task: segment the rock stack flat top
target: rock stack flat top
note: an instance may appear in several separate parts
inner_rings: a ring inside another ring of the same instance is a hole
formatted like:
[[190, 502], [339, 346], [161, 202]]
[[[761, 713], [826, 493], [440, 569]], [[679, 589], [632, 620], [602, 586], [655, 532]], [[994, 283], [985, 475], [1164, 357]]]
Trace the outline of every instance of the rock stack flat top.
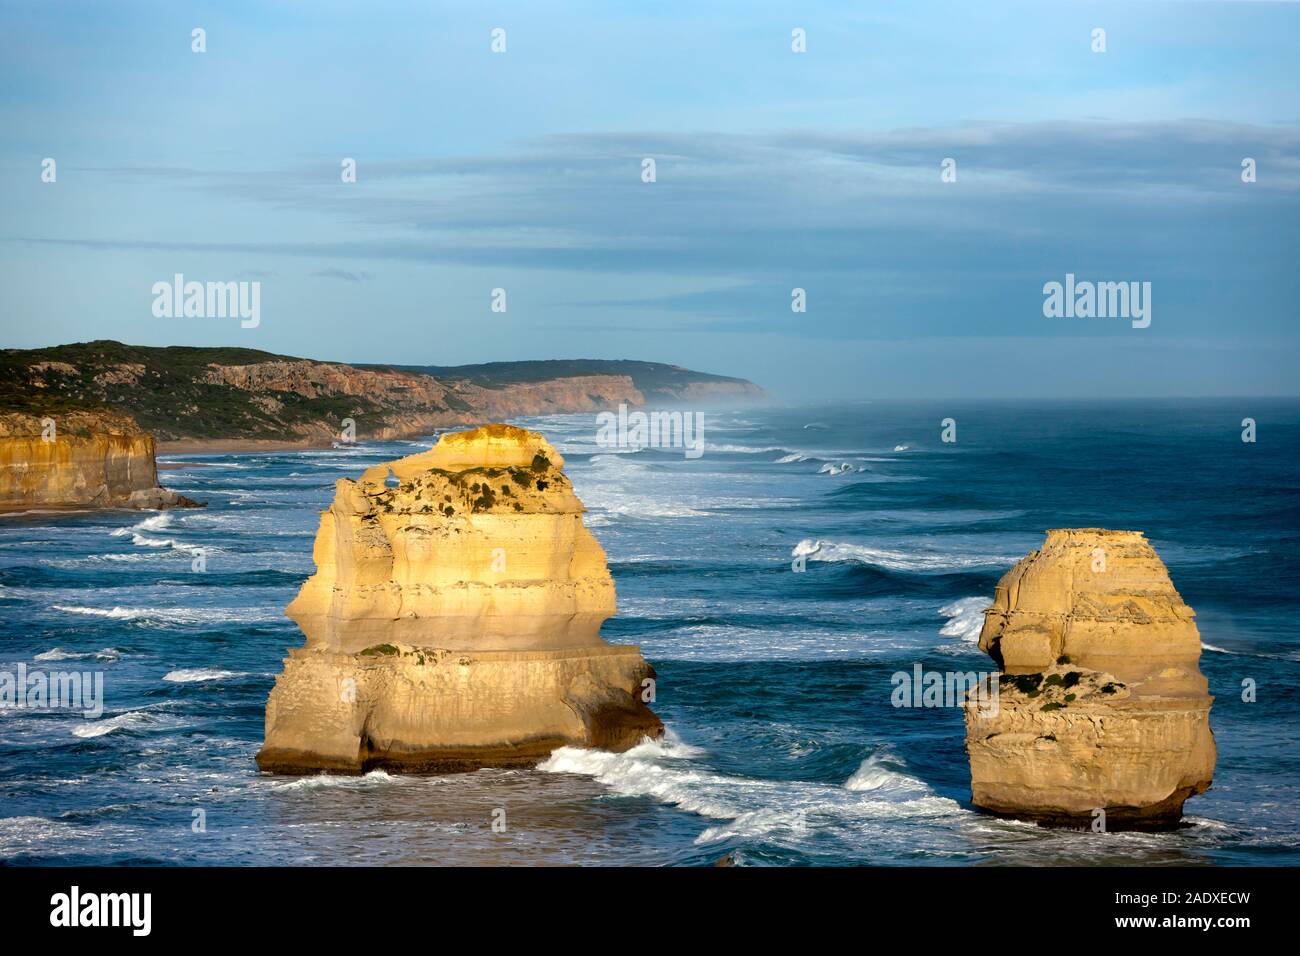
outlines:
[[614, 588], [602, 548], [582, 523], [584, 509], [563, 472], [563, 459], [542, 436], [507, 425], [493, 425], [444, 436], [433, 450], [367, 469], [359, 481], [339, 480], [333, 505], [323, 516], [314, 551], [318, 570], [287, 609], [312, 642], [353, 653], [379, 642], [433, 643], [442, 648], [517, 649], [600, 644], [599, 627], [615, 610]]

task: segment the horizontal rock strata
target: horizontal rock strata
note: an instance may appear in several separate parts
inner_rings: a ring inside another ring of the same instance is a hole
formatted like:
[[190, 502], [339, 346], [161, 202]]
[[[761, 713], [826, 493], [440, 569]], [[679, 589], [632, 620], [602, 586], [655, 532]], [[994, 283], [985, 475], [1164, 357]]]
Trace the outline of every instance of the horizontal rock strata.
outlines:
[[0, 415], [0, 507], [9, 510], [48, 507], [117, 507], [140, 508], [194, 507], [198, 504], [158, 485], [154, 437], [125, 415], [79, 411], [63, 415], [40, 417], [24, 414]]
[[583, 508], [563, 471], [563, 459], [540, 435], [498, 424], [443, 436], [435, 449], [368, 470], [358, 481], [340, 480], [330, 509], [323, 513], [313, 553], [317, 570], [286, 610], [307, 635], [304, 647], [291, 652], [267, 705], [265, 745], [257, 759], [263, 770], [290, 772], [319, 769], [355, 772], [375, 767], [439, 771], [533, 764], [559, 745], [624, 749], [663, 730], [644, 702], [654, 674], [636, 647], [607, 645], [599, 627], [615, 610], [615, 593], [602, 548], [582, 523]]
[[1140, 532], [1093, 529], [1049, 530], [1043, 547], [1020, 561], [999, 582], [978, 643], [1001, 667], [998, 706], [991, 711], [968, 701], [965, 712], [974, 804], [996, 814], [1068, 826], [1093, 826], [1103, 810], [1106, 829], [1176, 827], [1186, 799], [1209, 788], [1217, 755], [1208, 717], [1212, 700], [1198, 666], [1201, 645], [1192, 610], [1183, 603], [1159, 557]]

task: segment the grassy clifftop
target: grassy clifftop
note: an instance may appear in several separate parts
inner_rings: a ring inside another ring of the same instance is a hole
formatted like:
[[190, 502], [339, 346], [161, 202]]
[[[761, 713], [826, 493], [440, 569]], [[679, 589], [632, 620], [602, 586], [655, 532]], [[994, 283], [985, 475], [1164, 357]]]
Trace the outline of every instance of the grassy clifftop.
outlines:
[[0, 351], [0, 410], [52, 415], [79, 410], [107, 409], [127, 414], [162, 439], [186, 437], [207, 438], [233, 437], [287, 439], [300, 434], [297, 427], [319, 419], [336, 420], [358, 403], [339, 402], [333, 395], [314, 399], [287, 394], [275, 396], [282, 408], [260, 407], [247, 392], [204, 380], [212, 365], [244, 365], [286, 360], [284, 356], [242, 348], [138, 347], [105, 340], [32, 350]]
[[109, 411], [129, 415], [161, 440], [255, 439], [320, 442], [338, 434], [342, 420], [354, 419], [359, 437], [385, 437], [500, 416], [588, 410], [643, 396], [648, 403], [697, 398], [714, 393], [727, 398], [761, 397], [762, 391], [749, 382], [661, 364], [630, 361], [572, 360], [496, 363], [468, 366], [349, 365], [239, 348], [174, 347], [152, 348], [102, 340], [40, 349], [0, 351], [0, 414], [60, 415], [75, 411]]

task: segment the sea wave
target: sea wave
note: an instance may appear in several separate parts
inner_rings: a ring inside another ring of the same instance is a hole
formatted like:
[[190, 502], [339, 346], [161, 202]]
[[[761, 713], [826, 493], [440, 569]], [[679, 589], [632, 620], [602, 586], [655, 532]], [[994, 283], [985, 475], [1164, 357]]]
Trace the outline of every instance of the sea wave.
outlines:
[[131, 526], [116, 528], [111, 534], [116, 537], [144, 531], [159, 531], [171, 525], [172, 517], [171, 512], [163, 512], [158, 514], [150, 516]]
[[1000, 566], [1006, 563], [1006, 559], [999, 556], [973, 555], [911, 551], [899, 551], [819, 539], [802, 539], [792, 551], [791, 556], [826, 562], [851, 562], [892, 571], [920, 572], [951, 571], [982, 567]]
[[845, 789], [852, 791], [903, 794], [931, 795], [932, 791], [924, 782], [889, 765], [887, 756], [881, 754], [873, 754], [862, 761], [857, 769], [844, 784]]
[[334, 775], [325, 773], [305, 777], [286, 783], [273, 785], [272, 789], [279, 792], [297, 792], [331, 788], [358, 789], [369, 789], [379, 786], [397, 783], [404, 778], [391, 775], [382, 770], [373, 770], [363, 775], [355, 776]]
[[117, 606], [110, 608], [100, 608], [75, 605], [52, 605], [53, 609], [67, 613], [116, 620], [169, 625], [228, 623], [248, 623], [267, 620], [278, 620], [279, 614], [268, 610], [253, 608], [161, 608], [149, 607], [137, 608]]
[[698, 517], [707, 513], [681, 501], [662, 496], [631, 493], [602, 482], [599, 486], [588, 486], [582, 490], [582, 497], [587, 507], [589, 518], [587, 523], [591, 525], [590, 515], [595, 514], [640, 518]]
[[173, 518], [170, 512], [164, 512], [144, 519], [134, 525], [117, 528], [110, 533], [114, 537], [130, 536], [132, 544], [141, 547], [156, 549], [170, 548], [171, 550], [189, 553], [197, 553], [201, 551], [215, 551], [219, 549], [191, 544], [170, 537], [166, 538], [152, 537], [151, 534], [161, 532], [171, 527]]
[[177, 669], [166, 674], [162, 679], [167, 682], [180, 683], [187, 683], [226, 679], [232, 677], [243, 676], [242, 672], [236, 672], [211, 668], [195, 668], [193, 669]]
[[590, 457], [588, 464], [596, 468], [626, 472], [637, 472], [646, 470], [647, 464], [631, 459], [629, 455], [603, 452]]
[[733, 444], [718, 444], [710, 442], [705, 442], [705, 451], [741, 454], [763, 454], [784, 451], [784, 448], [767, 446], [763, 447]]
[[964, 642], [973, 643], [977, 641], [984, 624], [984, 612], [990, 603], [989, 599], [981, 596], [961, 598], [939, 609], [938, 613], [948, 619], [940, 630], [941, 635], [947, 637], [955, 637]]
[[124, 729], [144, 728], [159, 723], [161, 719], [157, 714], [144, 710], [136, 710], [126, 712], [106, 719], [76, 724], [71, 731], [73, 735], [80, 738], [97, 738]]
[[[773, 462], [775, 464], [789, 464], [809, 462], [822, 463], [836, 466], [848, 463], [849, 458], [852, 462], [874, 463], [896, 463], [899, 459], [893, 457], [861, 453], [845, 450], [814, 450], [792, 451], [782, 448], [770, 450], [788, 452]], [[857, 467], [857, 471], [866, 471], [862, 467]]]
[[689, 762], [699, 751], [671, 735], [659, 741], [646, 741], [621, 754], [567, 747], [557, 749], [537, 768], [544, 772], [577, 774], [589, 777], [620, 795], [647, 797], [712, 820], [725, 821], [709, 825], [694, 839], [697, 846], [732, 839], [770, 838], [787, 842], [800, 842], [818, 828], [860, 827], [882, 819], [944, 817], [963, 813], [956, 802], [936, 795], [925, 783], [869, 757], [842, 787], [801, 781], [769, 780], [734, 776], [703, 769]]
[[119, 659], [124, 652], [110, 647], [96, 651], [80, 652], [69, 651], [56, 647], [36, 655], [33, 659], [41, 661], [53, 661], [87, 659], [94, 659], [104, 661], [114, 661]]

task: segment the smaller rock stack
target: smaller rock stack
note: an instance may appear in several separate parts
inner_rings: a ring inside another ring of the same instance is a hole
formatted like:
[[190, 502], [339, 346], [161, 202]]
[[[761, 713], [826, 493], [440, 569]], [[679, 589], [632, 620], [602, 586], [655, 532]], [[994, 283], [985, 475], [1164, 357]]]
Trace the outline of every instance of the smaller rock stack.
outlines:
[[1201, 643], [1192, 612], [1175, 590], [1164, 565], [1141, 532], [1094, 529], [1048, 530], [1043, 547], [1018, 562], [999, 582], [978, 643], [1001, 668], [999, 706], [992, 715], [968, 701], [965, 714], [974, 804], [996, 814], [1058, 825], [1092, 826], [1103, 809], [1105, 829], [1160, 829], [1178, 825], [1185, 799], [1210, 788], [1217, 753], [1208, 718], [1212, 700], [1198, 665]]

